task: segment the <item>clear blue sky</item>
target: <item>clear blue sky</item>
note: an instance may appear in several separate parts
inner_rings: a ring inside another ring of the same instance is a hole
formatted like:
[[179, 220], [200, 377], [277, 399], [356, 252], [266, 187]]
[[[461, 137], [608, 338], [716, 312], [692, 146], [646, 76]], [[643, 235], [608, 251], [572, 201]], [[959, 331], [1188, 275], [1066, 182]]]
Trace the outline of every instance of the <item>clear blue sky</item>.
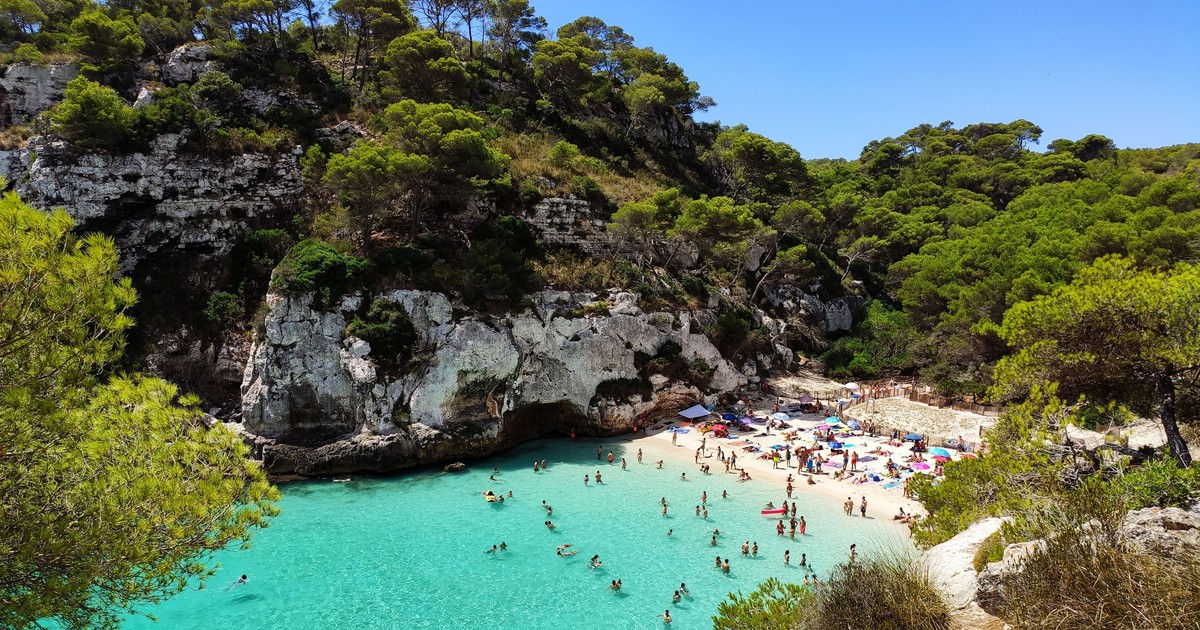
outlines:
[[920, 124], [951, 120], [958, 126], [979, 122], [1008, 122], [1022, 117], [1043, 127], [1042, 148], [1055, 138], [1077, 139], [1092, 132], [1111, 137], [1119, 147], [1153, 147], [1200, 141], [1200, 1], [1022, 0], [997, 2], [904, 0], [853, 1], [783, 0], [530, 0], [553, 30], [580, 16], [593, 15], [625, 29], [639, 46], [651, 46], [677, 63], [719, 104], [699, 118], [749, 126], [752, 130], [795, 146], [805, 158], [834, 157], [856, 158], [867, 141], [900, 134]]

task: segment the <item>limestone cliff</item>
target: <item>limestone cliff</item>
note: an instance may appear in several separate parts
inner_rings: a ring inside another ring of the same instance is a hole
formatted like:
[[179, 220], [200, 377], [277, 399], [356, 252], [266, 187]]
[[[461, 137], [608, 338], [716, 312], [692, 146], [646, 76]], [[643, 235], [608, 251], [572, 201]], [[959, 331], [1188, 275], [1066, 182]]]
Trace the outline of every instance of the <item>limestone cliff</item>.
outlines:
[[[268, 314], [247, 363], [243, 385], [243, 427], [258, 437], [264, 462], [270, 471], [310, 474], [392, 470], [437, 462], [448, 458], [491, 453], [518, 442], [554, 432], [615, 433], [627, 430], [640, 413], [660, 408], [675, 409], [745, 384], [748, 377], [723, 358], [706, 336], [691, 332], [692, 313], [643, 312], [634, 294], [619, 292], [606, 296], [545, 291], [531, 297], [525, 310], [500, 317], [456, 313], [444, 294], [415, 291], [397, 291], [375, 297], [402, 304], [417, 332], [416, 357], [401, 373], [389, 374], [376, 364], [366, 341], [345, 335], [346, 324], [362, 304], [363, 296], [346, 297], [332, 310], [313, 310], [310, 297], [268, 296]], [[703, 390], [696, 384], [640, 369], [669, 340], [680, 345], [679, 359], [709, 365], [710, 377]], [[644, 381], [645, 391], [611, 394], [604, 384]], [[602, 297], [609, 309], [595, 308], [580, 314], [580, 305], [599, 304]]]
[[155, 254], [187, 250], [207, 255], [225, 255], [245, 229], [269, 222], [280, 211], [297, 203], [302, 194], [298, 163], [299, 148], [285, 155], [242, 154], [220, 159], [180, 150], [181, 135], [158, 136], [149, 152], [124, 155], [82, 151], [60, 142], [36, 136], [22, 149], [0, 152], [0, 172], [29, 204], [42, 208], [65, 207], [85, 231], [97, 231], [112, 235], [119, 246], [126, 271]]

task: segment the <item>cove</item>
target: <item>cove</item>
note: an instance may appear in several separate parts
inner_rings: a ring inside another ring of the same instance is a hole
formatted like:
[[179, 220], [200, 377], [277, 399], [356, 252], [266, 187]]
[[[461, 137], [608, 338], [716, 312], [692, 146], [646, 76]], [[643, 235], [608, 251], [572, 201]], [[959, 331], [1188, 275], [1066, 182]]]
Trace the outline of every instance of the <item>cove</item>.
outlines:
[[[758, 514], [768, 499], [778, 504], [786, 497], [781, 487], [762, 481], [740, 483], [714, 466], [712, 475], [701, 475], [683, 447], [658, 470], [659, 451], [648, 449], [641, 465], [635, 453], [647, 440], [581, 439], [531, 441], [498, 456], [472, 461], [467, 473], [418, 472], [396, 477], [358, 478], [346, 484], [320, 480], [283, 485], [280, 516], [255, 536], [252, 549], [223, 551], [215, 558], [222, 565], [203, 590], [192, 587], [163, 604], [145, 609], [160, 621], [130, 616], [123, 629], [437, 628], [660, 628], [662, 610], [670, 608], [675, 627], [709, 627], [718, 604], [731, 591], [749, 592], [770, 575], [799, 584], [806, 574], [798, 565], [802, 552], [820, 576], [845, 559], [852, 542], [863, 552], [910, 552], [913, 547], [885, 513], [872, 518], [845, 517], [837, 499], [800, 493], [798, 515], [806, 516], [808, 536], [776, 537], [775, 522]], [[484, 502], [482, 490], [515, 494], [502, 504]], [[758, 558], [743, 558], [740, 549], [743, 540], [758, 541]], [[708, 519], [694, 516], [703, 491], [708, 491]], [[672, 593], [685, 581], [692, 595], [672, 605]], [[580, 553], [569, 558], [556, 557], [555, 547], [568, 543]], [[713, 568], [717, 556], [732, 558], [729, 575]], [[614, 454], [614, 466], [596, 458], [596, 447]], [[584, 474], [594, 477], [600, 469], [604, 484], [583, 486]], [[533, 459], [547, 459], [550, 470], [534, 473]], [[484, 552], [504, 541], [509, 550], [492, 555]], [[604, 566], [590, 570], [587, 561], [597, 553]], [[614, 578], [624, 582], [620, 593], [606, 588]], [[249, 576], [246, 584], [228, 588], [242, 573]], [[661, 497], [669, 502], [668, 517], [661, 516]], [[791, 550], [792, 566], [783, 566], [784, 550]], [[712, 530], [720, 529], [719, 544], [711, 547]], [[549, 517], [559, 527], [551, 532], [543, 524]], [[553, 516], [547, 517], [541, 500], [553, 506]], [[498, 482], [488, 480], [495, 466]]]

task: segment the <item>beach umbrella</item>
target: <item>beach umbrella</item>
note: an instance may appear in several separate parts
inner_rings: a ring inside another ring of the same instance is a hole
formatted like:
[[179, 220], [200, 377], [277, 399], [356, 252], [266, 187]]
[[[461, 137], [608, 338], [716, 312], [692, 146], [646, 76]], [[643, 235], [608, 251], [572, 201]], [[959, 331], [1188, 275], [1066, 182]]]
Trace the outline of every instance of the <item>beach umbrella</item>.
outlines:
[[762, 418], [756, 417], [746, 417], [742, 419], [742, 423], [755, 423], [762, 424], [766, 422], [766, 420]]
[[914, 463], [912, 467], [916, 470], [929, 470], [930, 466], [926, 463], [922, 462]]
[[798, 402], [805, 403], [814, 402], [816, 399], [811, 396], [807, 395], [803, 395], [798, 398]]
[[842, 399], [838, 400], [838, 406], [843, 406], [847, 405], [850, 401], [849, 399]]
[[861, 425], [858, 421], [851, 419], [845, 424], [852, 429], [857, 430], [861, 429]]
[[945, 463], [945, 462], [950, 460], [950, 458], [946, 456], [938, 455], [936, 455], [932, 457], [932, 459], [940, 463]]
[[928, 450], [930, 454], [943, 456], [949, 458], [951, 457], [951, 453], [945, 449], [941, 448], [933, 447], [935, 448], [929, 448]]
[[821, 424], [814, 428], [817, 430], [828, 430], [832, 428], [829, 424]]
[[717, 424], [710, 427], [714, 431], [727, 431], [728, 429], [727, 425], [721, 424]]
[[790, 419], [790, 415], [789, 417], [788, 414], [781, 412], [772, 413], [772, 417], [777, 420], [786, 420]]
[[922, 436], [919, 434], [913, 433], [909, 433], [903, 438], [906, 440], [910, 440], [914, 441], [921, 440]]
[[856, 383], [854, 382], [850, 382], [843, 385], [844, 388], [850, 390], [857, 390], [861, 387]]
[[723, 420], [730, 421], [737, 421], [738, 417], [735, 415], [730, 413], [726, 413], [721, 416]]

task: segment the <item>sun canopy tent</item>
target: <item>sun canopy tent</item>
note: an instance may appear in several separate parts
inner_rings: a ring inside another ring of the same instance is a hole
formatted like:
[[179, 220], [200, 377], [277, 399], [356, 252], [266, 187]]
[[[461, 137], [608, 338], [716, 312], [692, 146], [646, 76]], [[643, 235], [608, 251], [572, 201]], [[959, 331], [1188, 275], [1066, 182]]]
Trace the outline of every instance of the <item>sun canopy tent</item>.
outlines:
[[696, 405], [680, 412], [679, 415], [689, 419], [694, 419], [706, 416], [711, 413], [707, 408], [702, 405]]

